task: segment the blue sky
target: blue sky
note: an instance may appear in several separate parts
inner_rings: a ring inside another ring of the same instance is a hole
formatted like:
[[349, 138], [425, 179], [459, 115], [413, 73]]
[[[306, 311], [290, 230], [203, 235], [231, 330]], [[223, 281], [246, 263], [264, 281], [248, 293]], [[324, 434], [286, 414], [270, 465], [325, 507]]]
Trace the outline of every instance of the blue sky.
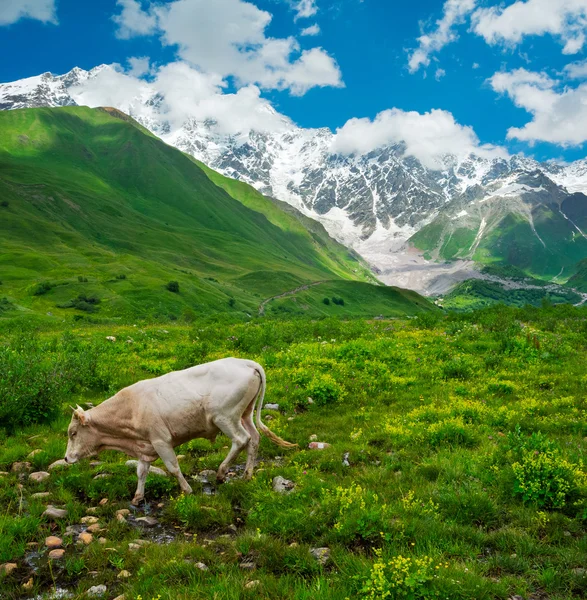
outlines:
[[[78, 65], [86, 70], [103, 63], [117, 63], [126, 69], [129, 57], [148, 57], [153, 65], [144, 78], [153, 78], [157, 67], [178, 61], [225, 82], [224, 94], [252, 85], [278, 110], [303, 127], [343, 128], [351, 118], [363, 119], [344, 130], [347, 138], [361, 138], [360, 148], [396, 139], [399, 130], [423, 137], [442, 119], [437, 137], [456, 135], [447, 148], [463, 139], [471, 143], [471, 127], [482, 146], [489, 144], [547, 159], [572, 160], [586, 155], [583, 143], [587, 138], [587, 94], [584, 37], [586, 32], [587, 0], [447, 0], [420, 0], [414, 3], [395, 0], [255, 0], [241, 13], [245, 0], [175, 0], [154, 3], [136, 0], [10, 0], [0, 8], [0, 81], [7, 82], [49, 71], [59, 75]], [[212, 31], [214, 22], [213, 13], [223, 9], [222, 18], [240, 33], [219, 41]], [[297, 62], [304, 52], [313, 50], [311, 64]], [[259, 47], [273, 54], [269, 62], [259, 60]], [[411, 111], [424, 115], [437, 108], [434, 118], [418, 119]], [[378, 114], [398, 108], [394, 114], [385, 113], [373, 123]], [[356, 140], [346, 139], [350, 152]], [[301, 35], [309, 27], [311, 32], [316, 35]]]

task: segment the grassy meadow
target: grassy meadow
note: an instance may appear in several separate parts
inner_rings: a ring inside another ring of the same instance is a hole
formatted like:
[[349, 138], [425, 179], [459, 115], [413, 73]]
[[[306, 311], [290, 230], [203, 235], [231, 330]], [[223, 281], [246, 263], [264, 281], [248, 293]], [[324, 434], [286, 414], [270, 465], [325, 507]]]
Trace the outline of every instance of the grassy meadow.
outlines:
[[[0, 598], [48, 598], [58, 589], [81, 599], [92, 586], [106, 585], [108, 599], [147, 600], [267, 598], [332, 599], [497, 599], [572, 600], [587, 596], [587, 478], [584, 464], [587, 435], [586, 406], [587, 310], [564, 306], [538, 308], [496, 308], [462, 315], [427, 312], [413, 319], [266, 319], [240, 323], [221, 315], [188, 323], [122, 325], [24, 320], [0, 321], [0, 564], [15, 563], [17, 568], [0, 577]], [[194, 440], [176, 449], [183, 472], [194, 489], [192, 496], [181, 496], [175, 479], [149, 474], [145, 506], [121, 518], [116, 511], [128, 509], [137, 479], [122, 453], [104, 452], [98, 465], [86, 459], [77, 465], [53, 469], [46, 480], [36, 483], [27, 476], [64, 457], [71, 404], [98, 403], [122, 387], [141, 379], [227, 356], [245, 357], [259, 361], [268, 373], [267, 403], [279, 403], [279, 410], [264, 410], [265, 423], [300, 449], [283, 450], [262, 439], [259, 462], [251, 483], [240, 480], [244, 456], [240, 457], [227, 484], [209, 484], [198, 474], [218, 467], [227, 452], [228, 439]], [[49, 561], [46, 536], [61, 536], [65, 555]], [[296, 484], [289, 494], [274, 492], [272, 482], [279, 475]], [[65, 518], [51, 520], [42, 515], [48, 503], [68, 511]], [[14, 462], [30, 462], [30, 471], [12, 472]], [[331, 445], [321, 451], [307, 448], [312, 439]], [[91, 526], [94, 538], [85, 544], [78, 535]], [[310, 551], [317, 548], [329, 548], [321, 562]], [[136, 519], [153, 516], [159, 522], [150, 527]]]

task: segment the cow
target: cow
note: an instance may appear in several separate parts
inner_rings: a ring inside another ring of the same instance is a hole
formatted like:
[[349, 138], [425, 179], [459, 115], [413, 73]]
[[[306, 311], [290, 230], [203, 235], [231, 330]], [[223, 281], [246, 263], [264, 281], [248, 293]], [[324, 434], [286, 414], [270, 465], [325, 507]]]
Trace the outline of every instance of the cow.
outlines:
[[252, 477], [260, 439], [252, 417], [256, 407], [256, 424], [259, 430], [274, 443], [285, 448], [298, 447], [280, 438], [261, 422], [261, 413], [266, 386], [266, 377], [262, 366], [252, 360], [225, 358], [138, 382], [123, 389], [96, 407], [85, 410], [78, 405], [74, 410], [68, 430], [68, 443], [65, 458], [66, 463], [73, 464], [84, 458], [97, 455], [100, 451], [112, 449], [121, 451], [138, 459], [137, 475], [138, 485], [131, 504], [138, 505], [144, 498], [144, 489], [151, 462], [160, 457], [170, 473], [176, 477], [183, 493], [190, 494], [192, 489], [182, 474], [173, 448], [195, 438], [207, 438], [213, 443], [220, 432], [231, 438], [232, 446], [217, 472], [217, 482], [223, 482], [229, 467], [243, 449], [247, 448], [247, 459], [244, 474], [246, 481]]

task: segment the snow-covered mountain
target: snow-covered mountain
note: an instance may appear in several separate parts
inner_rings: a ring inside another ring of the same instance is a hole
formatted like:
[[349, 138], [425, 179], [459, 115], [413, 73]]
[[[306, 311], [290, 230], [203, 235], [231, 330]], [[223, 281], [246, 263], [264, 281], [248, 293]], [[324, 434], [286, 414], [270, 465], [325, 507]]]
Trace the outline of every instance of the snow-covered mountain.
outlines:
[[[281, 119], [281, 126], [266, 132], [253, 130], [235, 134], [225, 132], [213, 121], [188, 117], [179, 123], [170, 120], [166, 108], [166, 90], [138, 84], [114, 106], [129, 114], [168, 143], [188, 153], [224, 174], [250, 183], [264, 193], [288, 202], [322, 223], [335, 238], [358, 251], [384, 273], [386, 282], [402, 283], [401, 271], [406, 264], [398, 260], [397, 252], [411, 236], [436, 219], [453, 200], [477, 202], [486, 195], [516, 195], [522, 204], [530, 202], [534, 194], [551, 194], [559, 203], [560, 197], [577, 192], [587, 192], [587, 159], [567, 165], [543, 163], [521, 156], [490, 159], [472, 155], [463, 157], [445, 156], [437, 169], [429, 169], [415, 158], [407, 155], [404, 144], [389, 145], [365, 154], [347, 156], [331, 151], [334, 135], [329, 129], [303, 129], [275, 112], [267, 116], [274, 121]], [[76, 68], [64, 75], [56, 76], [49, 73], [0, 86], [0, 109], [86, 104], [95, 105], [89, 90], [99, 74], [110, 66], [103, 65], [89, 71]], [[536, 184], [535, 174], [540, 174], [540, 185]], [[526, 177], [528, 184], [519, 184]]]

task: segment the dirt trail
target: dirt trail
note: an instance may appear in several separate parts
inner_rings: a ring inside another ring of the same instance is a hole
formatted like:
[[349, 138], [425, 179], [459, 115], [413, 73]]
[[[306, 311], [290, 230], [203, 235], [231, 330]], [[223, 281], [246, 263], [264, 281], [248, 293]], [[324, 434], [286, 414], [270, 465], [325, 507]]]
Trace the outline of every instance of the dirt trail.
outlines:
[[264, 300], [259, 306], [259, 315], [264, 315], [266, 306], [270, 301], [281, 298], [293, 295], [301, 291], [304, 291], [310, 288], [315, 286], [326, 282], [328, 280], [322, 280], [300, 286], [294, 289], [271, 297]]

